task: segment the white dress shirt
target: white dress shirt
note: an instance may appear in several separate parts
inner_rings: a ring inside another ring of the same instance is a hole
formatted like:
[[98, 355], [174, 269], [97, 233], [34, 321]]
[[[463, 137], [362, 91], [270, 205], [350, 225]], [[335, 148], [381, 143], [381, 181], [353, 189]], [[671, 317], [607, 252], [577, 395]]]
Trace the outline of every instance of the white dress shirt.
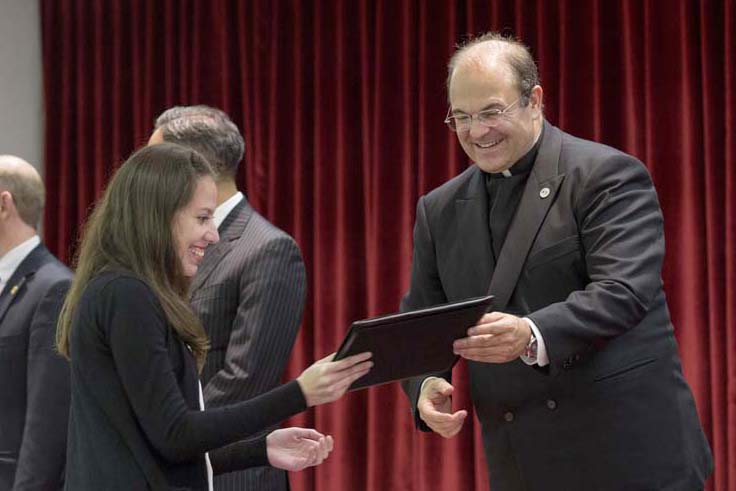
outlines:
[[34, 248], [40, 244], [40, 239], [38, 235], [34, 235], [34, 236], [13, 248], [0, 258], [0, 293], [1, 295], [9, 280], [18, 267]]
[[[205, 457], [207, 474], [208, 486], [208, 491], [213, 491], [213, 470], [209, 456], [208, 452], [206, 452]], [[205, 409], [203, 395], [202, 386], [201, 381], [198, 381], [199, 397], [199, 402], [200, 408], [203, 412]]]
[[217, 207], [214, 212], [213, 220], [216, 227], [219, 228], [219, 227], [227, 216], [244, 197], [243, 193], [238, 191], [233, 195]]
[[[233, 195], [218, 206], [215, 210], [213, 216], [213, 222], [218, 229], [227, 216], [244, 197], [242, 193], [238, 191]], [[213, 491], [213, 470], [208, 453], [205, 453], [208, 483], [208, 490]], [[199, 384], [199, 396], [200, 408], [203, 412], [205, 409], [204, 401], [201, 382]]]

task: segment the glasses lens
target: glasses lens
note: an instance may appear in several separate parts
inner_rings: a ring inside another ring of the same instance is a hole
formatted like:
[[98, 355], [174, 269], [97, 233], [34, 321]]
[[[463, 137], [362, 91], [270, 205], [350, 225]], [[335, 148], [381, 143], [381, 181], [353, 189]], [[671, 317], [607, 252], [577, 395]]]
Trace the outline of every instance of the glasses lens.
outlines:
[[479, 123], [485, 126], [490, 127], [497, 125], [501, 121], [502, 113], [494, 110], [477, 113], [477, 116]]
[[454, 126], [455, 130], [460, 132], [465, 131], [469, 129], [471, 124], [471, 118], [467, 116], [463, 116], [459, 117], [454, 117]]

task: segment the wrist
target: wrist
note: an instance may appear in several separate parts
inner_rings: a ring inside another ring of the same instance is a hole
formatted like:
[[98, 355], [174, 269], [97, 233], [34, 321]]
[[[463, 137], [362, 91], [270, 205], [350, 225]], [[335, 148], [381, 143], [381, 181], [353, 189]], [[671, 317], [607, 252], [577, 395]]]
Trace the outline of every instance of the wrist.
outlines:
[[532, 362], [536, 362], [538, 355], [538, 341], [532, 328], [525, 322], [524, 322], [529, 332], [530, 336], [525, 348], [523, 355], [527, 359]]
[[309, 396], [307, 389], [306, 391], [305, 383], [302, 379], [301, 375], [295, 379], [300, 389], [305, 402], [307, 407], [312, 407], [315, 405]]

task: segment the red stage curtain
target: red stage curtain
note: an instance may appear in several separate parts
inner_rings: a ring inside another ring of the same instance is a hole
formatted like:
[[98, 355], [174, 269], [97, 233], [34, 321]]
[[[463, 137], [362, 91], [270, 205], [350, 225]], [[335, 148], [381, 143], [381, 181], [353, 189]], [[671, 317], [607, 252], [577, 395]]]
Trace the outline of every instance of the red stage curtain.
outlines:
[[[295, 237], [304, 252], [309, 274], [308, 306], [289, 370], [291, 378], [315, 359], [335, 349], [351, 320], [396, 311], [408, 281], [416, 198], [461, 171], [468, 164], [452, 133], [441, 123], [446, 111], [445, 64], [455, 44], [470, 34], [493, 29], [514, 33], [531, 46], [540, 63], [548, 120], [572, 133], [618, 147], [643, 159], [653, 174], [665, 215], [668, 250], [664, 278], [684, 364], [715, 457], [716, 470], [708, 489], [736, 491], [736, 92], [736, 0], [511, 1], [329, 0], [254, 0], [241, 2], [218, 0], [109, 1], [59, 0], [42, 2], [46, 116], [46, 175], [49, 193], [45, 219], [46, 240], [54, 252], [68, 259], [79, 226], [113, 169], [148, 138], [155, 115], [170, 105], [204, 103], [224, 108], [244, 132], [248, 148], [239, 181], [256, 208]], [[452, 441], [413, 431], [408, 403], [397, 385], [358, 392], [292, 420], [334, 434], [337, 448], [325, 465], [291, 476], [294, 490], [486, 490], [485, 465], [475, 419]], [[457, 405], [469, 407], [465, 366], [456, 368]]]

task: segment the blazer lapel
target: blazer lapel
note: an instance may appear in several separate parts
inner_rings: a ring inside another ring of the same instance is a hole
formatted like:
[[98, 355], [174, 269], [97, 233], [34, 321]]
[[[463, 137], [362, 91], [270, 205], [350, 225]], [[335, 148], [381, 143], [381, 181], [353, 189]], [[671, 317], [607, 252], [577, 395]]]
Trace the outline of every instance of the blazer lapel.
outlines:
[[43, 265], [46, 251], [45, 245], [40, 244], [32, 250], [20, 264], [8, 281], [0, 297], [0, 325], [14, 300], [19, 297], [28, 282], [39, 268]]
[[495, 295], [493, 310], [502, 310], [506, 308], [518, 281], [519, 275], [527, 257], [528, 253], [564, 179], [564, 174], [558, 174], [558, 168], [562, 139], [560, 131], [545, 121], [544, 136], [533, 169], [524, 189], [523, 194], [501, 251], [488, 290], [489, 294]]
[[190, 299], [192, 294], [203, 285], [205, 281], [211, 274], [223, 258], [231, 251], [235, 241], [241, 237], [247, 224], [253, 213], [253, 209], [249, 204], [245, 196], [227, 216], [219, 228], [220, 241], [216, 244], [209, 246], [195, 276], [189, 289]]
[[[482, 295], [487, 289], [488, 279], [491, 275], [494, 267], [491, 246], [490, 232], [488, 226], [488, 199], [483, 174], [477, 166], [473, 166], [470, 179], [464, 193], [457, 197], [455, 203], [458, 220], [455, 244], [458, 248], [458, 252], [452, 255], [458, 260], [454, 270], [462, 273], [454, 276], [462, 279], [462, 284], [458, 285], [458, 298], [464, 298]], [[473, 262], [469, 263], [466, 258], [473, 258]]]

